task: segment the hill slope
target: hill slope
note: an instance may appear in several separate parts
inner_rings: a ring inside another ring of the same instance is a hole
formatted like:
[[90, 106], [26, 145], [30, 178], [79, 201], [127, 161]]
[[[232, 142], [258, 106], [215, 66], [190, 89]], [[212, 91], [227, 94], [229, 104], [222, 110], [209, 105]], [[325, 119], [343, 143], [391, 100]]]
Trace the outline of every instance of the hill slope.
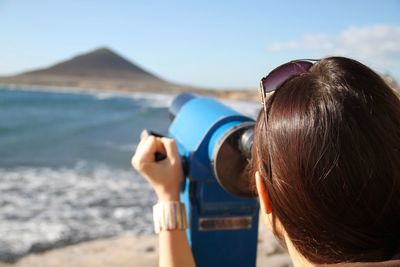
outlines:
[[66, 76], [89, 77], [120, 79], [125, 79], [162, 81], [161, 79], [125, 59], [108, 48], [100, 48], [91, 52], [74, 57], [71, 59], [54, 65], [48, 68], [24, 73], [21, 75], [55, 75]]
[[6, 77], [0, 77], [0, 83], [5, 84], [37, 86], [62, 87], [74, 87], [84, 89], [119, 90], [124, 91], [141, 91], [164, 92], [178, 92], [183, 90], [182, 86], [176, 85], [164, 80], [136, 65], [119, 55], [110, 49], [106, 48], [101, 48], [79, 55], [46, 68], [22, 73], [18, 75]]
[[19, 87], [32, 86], [54, 88], [56, 91], [57, 87], [67, 88], [77, 88], [85, 90], [105, 90], [135, 92], [178, 93], [185, 91], [189, 91], [203, 95], [208, 95], [226, 98], [239, 99], [258, 99], [258, 90], [236, 90], [232, 91], [228, 89], [220, 90], [202, 88], [175, 84], [160, 78], [124, 58], [108, 48], [100, 48], [89, 52], [79, 55], [46, 68], [25, 72], [19, 75], [4, 77], [0, 77], [0, 85], [10, 85]]

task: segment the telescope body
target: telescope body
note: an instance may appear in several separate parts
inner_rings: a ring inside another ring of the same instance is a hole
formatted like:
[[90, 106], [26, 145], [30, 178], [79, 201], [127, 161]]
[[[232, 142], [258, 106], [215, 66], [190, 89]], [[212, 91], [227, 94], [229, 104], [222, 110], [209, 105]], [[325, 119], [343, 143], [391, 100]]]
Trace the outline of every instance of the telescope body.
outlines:
[[[196, 97], [189, 94], [182, 97], [183, 101], [174, 107], [173, 120], [169, 129], [169, 136], [176, 140], [179, 152], [186, 163], [186, 177], [181, 192], [181, 199], [185, 204], [190, 227], [186, 232], [192, 249], [197, 266], [201, 267], [226, 266], [256, 266], [256, 260], [259, 206], [257, 199], [238, 197], [225, 190], [226, 187], [220, 184], [216, 176], [216, 170], [229, 176], [232, 171], [237, 169], [237, 160], [242, 158], [236, 151], [237, 141], [235, 136], [243, 129], [247, 129], [254, 124], [254, 120], [234, 110], [211, 98], [203, 97]], [[231, 149], [236, 157], [236, 161], [230, 161]], [[235, 175], [232, 175], [232, 183], [235, 183]], [[244, 166], [246, 162], [241, 160]]]

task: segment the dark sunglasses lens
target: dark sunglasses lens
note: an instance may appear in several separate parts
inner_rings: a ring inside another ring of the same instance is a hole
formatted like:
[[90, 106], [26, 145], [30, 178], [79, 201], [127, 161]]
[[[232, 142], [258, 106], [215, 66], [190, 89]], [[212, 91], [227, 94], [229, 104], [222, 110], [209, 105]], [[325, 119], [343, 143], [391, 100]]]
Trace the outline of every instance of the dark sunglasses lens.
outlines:
[[267, 77], [262, 80], [262, 84], [264, 89], [264, 93], [272, 92], [278, 88], [286, 81], [295, 76], [308, 71], [312, 67], [313, 63], [305, 61], [294, 61], [296, 62], [291, 62], [280, 66], [272, 71]]

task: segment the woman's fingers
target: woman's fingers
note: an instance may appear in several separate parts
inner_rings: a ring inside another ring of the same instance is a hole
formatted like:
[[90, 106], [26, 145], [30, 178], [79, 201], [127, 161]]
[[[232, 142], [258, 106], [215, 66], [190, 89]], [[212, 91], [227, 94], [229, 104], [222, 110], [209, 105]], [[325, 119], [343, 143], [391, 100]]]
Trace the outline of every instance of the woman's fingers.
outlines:
[[165, 148], [167, 157], [170, 161], [173, 164], [180, 161], [180, 157], [177, 148], [176, 143], [173, 139], [164, 137], [160, 139], [160, 140]]
[[132, 164], [134, 168], [138, 170], [142, 170], [146, 164], [155, 162], [155, 155], [157, 152], [165, 155], [166, 151], [163, 144], [159, 138], [149, 135], [143, 137], [137, 147], [136, 152], [132, 159]]
[[[164, 201], [179, 200], [179, 194], [181, 182], [184, 178], [184, 174], [181, 166], [180, 157], [174, 140], [169, 138], [161, 138], [150, 135], [148, 136], [143, 136], [132, 159], [132, 165], [151, 185], [155, 191], [159, 199]], [[156, 161], [156, 153], [160, 153], [166, 156], [166, 159], [159, 162]]]

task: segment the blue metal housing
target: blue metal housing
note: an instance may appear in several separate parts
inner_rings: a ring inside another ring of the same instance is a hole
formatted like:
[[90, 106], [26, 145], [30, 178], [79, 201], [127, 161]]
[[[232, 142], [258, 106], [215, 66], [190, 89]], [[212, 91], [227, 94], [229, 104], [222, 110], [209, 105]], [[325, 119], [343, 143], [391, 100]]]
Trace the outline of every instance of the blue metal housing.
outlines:
[[[185, 103], [176, 115], [169, 129], [169, 135], [176, 140], [181, 156], [187, 158], [189, 163], [187, 177], [182, 188], [181, 197], [186, 206], [190, 225], [187, 233], [197, 266], [201, 267], [226, 266], [255, 266], [256, 260], [258, 224], [258, 201], [254, 199], [239, 198], [224, 191], [215, 178], [211, 166], [211, 159], [214, 147], [226, 131], [242, 123], [254, 120], [243, 115], [213, 99], [205, 97], [196, 97]], [[249, 219], [250, 225], [227, 230], [218, 223], [214, 224], [213, 220], [225, 222], [229, 224], [229, 220], [239, 220]]]

